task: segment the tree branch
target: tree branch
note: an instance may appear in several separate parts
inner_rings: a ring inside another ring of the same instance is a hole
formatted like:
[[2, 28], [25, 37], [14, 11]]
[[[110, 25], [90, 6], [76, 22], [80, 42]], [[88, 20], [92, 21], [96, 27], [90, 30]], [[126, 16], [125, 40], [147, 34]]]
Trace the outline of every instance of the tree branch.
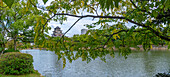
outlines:
[[147, 26], [143, 24], [138, 23], [127, 18], [118, 16], [98, 16], [90, 15], [86, 15], [82, 16], [69, 14], [65, 13], [58, 13], [54, 15], [65, 15], [74, 17], [83, 18], [89, 17], [98, 18], [105, 18], [118, 19], [124, 19], [130, 22], [139, 26], [147, 28], [149, 30], [150, 30], [156, 35], [162, 39], [169, 41], [170, 41], [170, 37], [169, 39], [168, 36], [164, 36], [159, 32], [155, 30], [149, 26]]
[[64, 36], [63, 38], [63, 45], [67, 52], [69, 52], [64, 42]]
[[0, 8], [7, 8], [7, 6], [3, 7], [4, 6], [0, 6]]
[[17, 39], [19, 39], [23, 42], [29, 43], [29, 41], [24, 40], [20, 37], [17, 37]]
[[[106, 36], [107, 37], [112, 36], [121, 32], [128, 32], [130, 29], [126, 30], [121, 30], [115, 33], [108, 35], [103, 35], [101, 36]], [[138, 30], [134, 30], [133, 32], [139, 32], [147, 30], [148, 29], [142, 29]]]
[[59, 41], [57, 41], [56, 45], [57, 44], [59, 43], [57, 42], [61, 41], [62, 38], [64, 38], [65, 34], [72, 29], [72, 28], [76, 23], [82, 19], [82, 17], [80, 18], [75, 22], [74, 23], [62, 36], [59, 40]]
[[145, 11], [147, 10], [143, 9], [145, 10], [139, 9], [139, 6], [138, 8], [132, 0], [130, 0], [130, 1], [135, 8], [140, 10], [144, 12], [148, 12], [147, 13], [150, 14], [152, 13]]
[[0, 23], [2, 23], [2, 26], [9, 34], [10, 32], [6, 27], [4, 23], [0, 20]]
[[[102, 48], [104, 49], [107, 44], [109, 41], [110, 40], [112, 40], [110, 39], [114, 36], [113, 35], [123, 32], [128, 32], [129, 30], [130, 29], [126, 30], [121, 30], [115, 33], [113, 33], [110, 35], [103, 35], [105, 36], [109, 36], [109, 37], [105, 43]], [[139, 30], [135, 30], [132, 32], [138, 32], [145, 31], [147, 29], [143, 29]], [[101, 48], [100, 46], [99, 48]]]
[[125, 32], [130, 30], [122, 30], [115, 33], [112, 33], [107, 40], [103, 46], [103, 50], [104, 48], [109, 41], [112, 37], [112, 36], [121, 32], [122, 32], [126, 31]]
[[[156, 35], [162, 39], [169, 41], [170, 41], [170, 37], [169, 39], [168, 36], [164, 36], [159, 32], [155, 30], [149, 26], [146, 26], [146, 25], [135, 22], [127, 18], [118, 16], [101, 16], [87, 15], [81, 16], [75, 15], [64, 13], [58, 13], [56, 14], [55, 14], [50, 18], [51, 20], [54, 16], [59, 15], [65, 15], [75, 17], [82, 18], [80, 19], [88, 17], [99, 18], [105, 18], [118, 19], [124, 19], [130, 22], [139, 26], [147, 28], [149, 30], [150, 30]], [[47, 19], [47, 21], [48, 21], [48, 20]]]
[[[54, 15], [48, 19], [47, 20], [45, 24], [43, 26], [43, 30], [45, 26], [48, 22], [50, 20], [57, 15], [65, 15], [74, 17], [83, 18], [89, 17], [98, 18], [105, 18], [118, 19], [124, 19], [130, 22], [139, 26], [144, 27], [150, 30], [156, 35], [162, 39], [169, 41], [170, 41], [170, 37], [169, 39], [167, 35], [165, 36], [161, 35], [163, 34], [155, 30], [149, 26], [146, 26], [146, 25], [135, 22], [129, 19], [124, 17], [114, 16], [101, 16], [87, 15], [81, 16], [75, 15], [64, 13], [60, 13], [54, 14], [53, 12]], [[139, 6], [138, 8], [132, 0], [130, 0], [130, 1], [134, 7], [144, 12], [148, 12], [146, 13], [150, 14], [152, 13], [145, 11], [147, 10], [143, 10], [139, 9]], [[35, 7], [38, 7], [35, 5], [29, 0], [31, 4]], [[48, 11], [50, 11], [49, 9]]]
[[129, 1], [133, 4], [134, 7], [138, 9], [138, 8], [132, 0]]

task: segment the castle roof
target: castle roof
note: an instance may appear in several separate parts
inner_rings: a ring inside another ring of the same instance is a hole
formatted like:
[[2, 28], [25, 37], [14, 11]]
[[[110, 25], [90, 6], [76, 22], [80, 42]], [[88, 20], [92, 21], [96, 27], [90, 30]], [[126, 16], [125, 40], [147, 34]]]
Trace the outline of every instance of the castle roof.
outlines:
[[61, 28], [57, 26], [55, 29], [59, 29]]

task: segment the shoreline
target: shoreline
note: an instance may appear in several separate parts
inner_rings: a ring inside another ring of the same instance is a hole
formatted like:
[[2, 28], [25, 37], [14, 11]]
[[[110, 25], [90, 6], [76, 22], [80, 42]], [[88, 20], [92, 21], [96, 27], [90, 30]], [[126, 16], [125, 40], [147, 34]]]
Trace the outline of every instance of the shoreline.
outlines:
[[34, 50], [32, 49], [41, 50], [39, 49], [43, 50], [46, 50], [46, 48], [29, 48], [25, 49], [18, 49], [21, 50]]
[[[157, 50], [155, 51], [160, 50], [166, 50], [170, 51], [170, 48], [169, 50], [167, 46], [162, 46], [164, 47], [154, 47], [151, 49], [150, 50], [150, 51], [154, 51]], [[40, 50], [46, 50], [46, 48], [34, 48], [30, 49], [32, 48], [28, 48], [26, 49], [19, 49], [22, 50], [35, 50], [33, 49]], [[143, 47], [141, 47], [138, 49], [131, 47], [130, 48], [131, 50], [135, 50], [144, 51]], [[113, 47], [114, 50], [119, 50], [117, 48]]]
[[[167, 44], [166, 46], [164, 45], [165, 46], [158, 45], [160, 46], [152, 45], [152, 49], [151, 47], [150, 51], [161, 50], [168, 50], [169, 52], [170, 48], [169, 50]], [[138, 45], [140, 51], [144, 51], [143, 46], [142, 45]], [[131, 50], [138, 50], [136, 48], [130, 47]]]

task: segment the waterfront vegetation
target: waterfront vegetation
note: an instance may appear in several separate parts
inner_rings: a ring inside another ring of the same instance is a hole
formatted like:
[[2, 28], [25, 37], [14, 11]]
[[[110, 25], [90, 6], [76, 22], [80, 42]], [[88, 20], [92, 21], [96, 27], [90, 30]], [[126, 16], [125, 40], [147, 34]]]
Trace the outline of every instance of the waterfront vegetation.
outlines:
[[33, 67], [33, 59], [32, 55], [24, 53], [16, 52], [8, 52], [6, 53], [1, 55], [0, 58], [0, 77], [40, 77], [40, 75], [37, 70], [36, 72]]
[[[66, 63], [66, 58], [71, 62], [78, 59], [78, 58], [82, 58], [82, 61], [87, 61], [87, 63], [99, 57], [102, 61], [106, 62], [105, 56], [109, 54], [110, 56], [115, 57], [115, 51], [118, 50], [119, 54], [127, 58], [128, 55], [131, 54], [131, 48], [140, 49], [139, 44], [145, 51], [149, 51], [153, 45], [159, 46], [161, 45], [170, 48], [170, 8], [169, 10], [170, 4], [170, 0], [125, 0], [59, 0], [53, 1], [47, 6], [39, 6], [38, 0], [0, 0], [0, 51], [3, 57], [3, 53], [16, 51], [20, 49], [29, 48], [44, 48], [51, 51], [55, 51], [58, 57], [58, 59], [62, 59], [63, 63], [63, 69]], [[66, 22], [68, 17], [69, 16], [78, 18], [68, 29], [61, 37], [51, 37], [48, 33], [51, 28], [47, 23], [51, 21], [59, 22], [62, 26], [65, 20]], [[79, 35], [75, 35], [71, 37], [64, 36], [81, 20], [88, 17], [96, 21], [93, 23], [89, 23], [83, 24], [88, 30], [85, 34]], [[49, 0], [43, 0], [44, 4]], [[30, 43], [35, 43], [32, 47]], [[76, 54], [72, 52], [77, 51]]]
[[32, 73], [34, 69], [33, 66], [33, 59], [32, 55], [24, 53], [16, 52], [9, 52], [7, 53], [6, 53], [0, 56], [0, 73], [3, 74], [9, 74], [14, 75], [27, 74]]
[[0, 74], [0, 77], [45, 77], [43, 76], [36, 70], [34, 70], [34, 72], [30, 74], [18, 75], [8, 75]]

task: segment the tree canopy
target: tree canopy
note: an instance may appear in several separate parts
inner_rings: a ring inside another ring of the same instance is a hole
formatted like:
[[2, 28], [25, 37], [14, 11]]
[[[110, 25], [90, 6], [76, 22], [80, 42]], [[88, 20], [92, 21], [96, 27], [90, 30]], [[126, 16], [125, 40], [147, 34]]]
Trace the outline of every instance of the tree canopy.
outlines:
[[[65, 64], [67, 58], [71, 62], [76, 59], [80, 57], [84, 60], [88, 62], [92, 59], [99, 57], [105, 62], [105, 55], [110, 54], [114, 58], [114, 53], [117, 49], [121, 55], [126, 57], [131, 51], [131, 47], [139, 49], [138, 45], [142, 45], [145, 51], [152, 49], [152, 45], [156, 45], [163, 44], [168, 45], [168, 48], [170, 48], [170, 0], [58, 0], [52, 1], [50, 5], [45, 7], [41, 7], [37, 5], [37, 0], [27, 0], [27, 4], [29, 4], [35, 8], [39, 8], [40, 10], [44, 11], [42, 15], [37, 19], [37, 23], [35, 26], [34, 30], [36, 34], [35, 37], [34, 42], [40, 46], [38, 47], [46, 48], [52, 51], [55, 51], [59, 58], [62, 58]], [[64, 33], [64, 35], [60, 38], [55, 38], [48, 36], [49, 37], [43, 35], [49, 31], [47, 25], [51, 20], [56, 21], [61, 21], [59, 22], [67, 21], [67, 16], [75, 17], [79, 19]], [[87, 33], [83, 35], [75, 35], [69, 38], [63, 36], [77, 23], [82, 19], [89, 17], [96, 19], [100, 19], [97, 22], [84, 25], [89, 29]], [[8, 2], [9, 1], [4, 0], [0, 0], [0, 4], [4, 1], [10, 8], [12, 3]], [[49, 0], [43, 0], [44, 4]], [[96, 27], [101, 27], [98, 29], [93, 29]], [[132, 25], [127, 25], [128, 22]]]
[[[15, 0], [13, 4], [11, 5], [5, 4], [1, 5], [0, 10], [0, 19], [1, 17], [0, 22], [1, 28], [5, 33], [3, 37], [3, 38], [6, 37], [5, 39], [8, 40], [13, 40], [14, 42], [12, 46], [13, 47], [11, 48], [16, 50], [16, 45], [17, 41], [28, 42], [33, 41], [35, 35], [34, 34], [34, 29], [33, 29], [35, 24], [37, 23], [36, 19], [39, 15], [40, 14], [42, 13], [41, 10], [39, 10], [28, 3], [23, 1]], [[8, 5], [9, 7], [6, 6]], [[4, 3], [6, 3], [5, 1]]]

